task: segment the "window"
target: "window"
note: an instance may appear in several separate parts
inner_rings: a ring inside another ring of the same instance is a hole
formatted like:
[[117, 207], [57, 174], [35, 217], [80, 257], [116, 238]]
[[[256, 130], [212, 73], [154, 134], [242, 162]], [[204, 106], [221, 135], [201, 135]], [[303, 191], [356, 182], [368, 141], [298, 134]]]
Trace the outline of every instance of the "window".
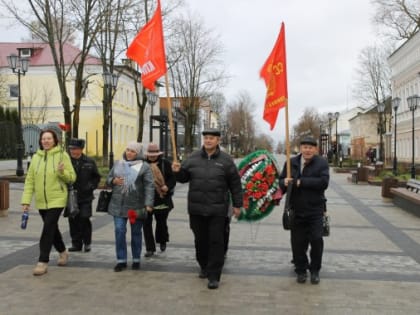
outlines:
[[9, 97], [12, 98], [18, 98], [19, 94], [18, 85], [14, 84], [13, 85], [9, 85]]
[[31, 49], [29, 48], [22, 48], [24, 49], [20, 49], [20, 57], [27, 58], [31, 57]]

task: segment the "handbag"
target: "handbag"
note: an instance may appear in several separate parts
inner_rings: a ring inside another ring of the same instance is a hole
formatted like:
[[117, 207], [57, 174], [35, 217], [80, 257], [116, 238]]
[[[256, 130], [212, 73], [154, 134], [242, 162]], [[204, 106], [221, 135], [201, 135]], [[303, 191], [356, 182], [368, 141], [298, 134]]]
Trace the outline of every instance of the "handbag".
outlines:
[[98, 201], [96, 209], [96, 212], [108, 212], [108, 207], [111, 199], [112, 193], [112, 191], [102, 190], [99, 194]]
[[143, 208], [139, 209], [135, 210], [135, 211], [137, 215], [137, 219], [142, 220], [146, 220], [148, 215], [148, 213], [146, 209], [147, 208]]
[[290, 230], [293, 224], [294, 212], [291, 208], [285, 208], [283, 214], [282, 221], [284, 230]]
[[75, 217], [79, 214], [80, 210], [78, 204], [77, 191], [78, 190], [74, 189], [73, 185], [68, 185], [68, 193], [67, 204], [64, 210], [63, 216], [66, 217], [74, 218]]

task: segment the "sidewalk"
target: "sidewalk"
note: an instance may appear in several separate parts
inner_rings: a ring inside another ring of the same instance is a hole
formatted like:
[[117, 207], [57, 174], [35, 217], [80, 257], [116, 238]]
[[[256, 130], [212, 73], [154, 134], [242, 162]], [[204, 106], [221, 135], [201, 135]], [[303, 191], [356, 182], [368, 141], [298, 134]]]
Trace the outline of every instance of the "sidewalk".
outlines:
[[[0, 218], [0, 314], [134, 314], [264, 314], [418, 314], [420, 306], [420, 219], [394, 206], [390, 200], [381, 198], [381, 187], [348, 183], [346, 174], [331, 173], [330, 187], [327, 191], [328, 207], [331, 218], [331, 236], [326, 239], [320, 285], [297, 284], [292, 268], [289, 233], [282, 229], [281, 220], [283, 202], [263, 221], [253, 224], [232, 222], [230, 247], [219, 290], [207, 290], [206, 281], [198, 278], [198, 268], [195, 262], [192, 233], [189, 228], [186, 206], [187, 185], [178, 185], [175, 194], [175, 208], [169, 217], [170, 241], [166, 252], [149, 259], [143, 258], [141, 271], [112, 272], [115, 261], [113, 226], [111, 219], [107, 214], [95, 214], [93, 219], [94, 229], [92, 249], [91, 253], [72, 253], [67, 267], [56, 267], [57, 253], [52, 251], [48, 274], [35, 278], [31, 273], [37, 259], [41, 220], [35, 210], [31, 213], [27, 230], [19, 229], [21, 213], [19, 203], [23, 187], [22, 183], [10, 183], [11, 206], [8, 217]], [[68, 224], [63, 217], [59, 225], [69, 246]]]

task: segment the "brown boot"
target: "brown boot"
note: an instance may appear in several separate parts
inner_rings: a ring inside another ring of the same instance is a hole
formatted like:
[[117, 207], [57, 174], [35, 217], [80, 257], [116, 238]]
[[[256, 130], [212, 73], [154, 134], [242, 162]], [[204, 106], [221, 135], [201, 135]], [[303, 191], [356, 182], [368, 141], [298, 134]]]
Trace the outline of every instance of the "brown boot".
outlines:
[[58, 267], [59, 266], [64, 266], [66, 265], [68, 260], [68, 256], [69, 256], [67, 251], [64, 251], [59, 254], [58, 262], [57, 260]]
[[39, 261], [33, 270], [33, 275], [35, 276], [39, 276], [44, 274], [48, 272], [47, 271], [48, 263], [40, 262]]

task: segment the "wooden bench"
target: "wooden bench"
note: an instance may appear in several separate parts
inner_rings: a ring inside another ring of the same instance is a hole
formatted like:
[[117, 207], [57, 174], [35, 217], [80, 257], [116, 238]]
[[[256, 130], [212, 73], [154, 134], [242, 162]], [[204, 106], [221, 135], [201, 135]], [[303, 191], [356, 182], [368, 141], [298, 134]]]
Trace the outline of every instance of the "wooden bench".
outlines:
[[393, 203], [398, 206], [407, 211], [415, 215], [420, 217], [420, 180], [410, 179], [407, 183], [405, 188], [391, 188], [391, 192], [393, 196]]

